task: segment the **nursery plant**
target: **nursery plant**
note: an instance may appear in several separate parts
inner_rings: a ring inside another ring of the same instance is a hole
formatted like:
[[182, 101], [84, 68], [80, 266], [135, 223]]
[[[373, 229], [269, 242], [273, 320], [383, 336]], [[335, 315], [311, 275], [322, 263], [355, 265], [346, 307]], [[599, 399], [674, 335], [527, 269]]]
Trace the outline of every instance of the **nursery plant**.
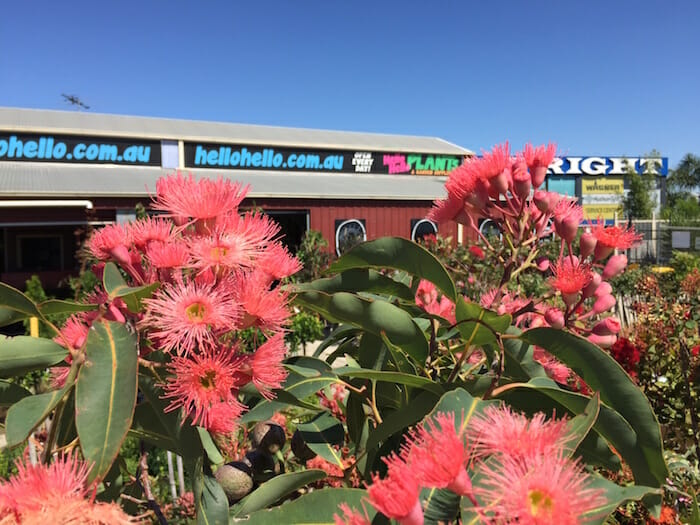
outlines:
[[[530, 147], [514, 156], [505, 144], [456, 168], [446, 183], [447, 199], [437, 202], [430, 217], [438, 222], [457, 220], [471, 232], [476, 245], [494, 259], [495, 285], [475, 300], [466, 299], [445, 267], [428, 250], [402, 238], [382, 238], [358, 245], [331, 265], [325, 277], [303, 284], [281, 284], [301, 266], [279, 243], [277, 226], [263, 215], [238, 210], [247, 189], [227, 180], [175, 175], [158, 181], [153, 207], [165, 215], [97, 230], [88, 242], [100, 283], [85, 303], [51, 300], [36, 303], [8, 285], [0, 285], [0, 316], [5, 324], [33, 316], [54, 330], [53, 339], [10, 338], [0, 341], [0, 373], [5, 378], [52, 366], [54, 390], [37, 395], [3, 379], [0, 401], [10, 408], [5, 424], [8, 446], [21, 447], [36, 426], [51, 420], [38, 466], [19, 461], [18, 474], [0, 486], [0, 523], [16, 523], [71, 511], [91, 523], [119, 523], [137, 519], [167, 521], [150, 488], [145, 443], [181, 454], [190, 473], [197, 523], [405, 523], [600, 523], [623, 502], [639, 499], [655, 516], [661, 512], [661, 488], [668, 476], [658, 423], [645, 396], [621, 366], [602, 348], [615, 343], [620, 322], [608, 314], [615, 301], [609, 281], [623, 271], [627, 260], [614, 252], [632, 246], [637, 237], [632, 230], [596, 223], [574, 244], [583, 215], [574, 200], [539, 190], [555, 152], [554, 146]], [[292, 302], [339, 325], [314, 356], [287, 356], [284, 337]], [[138, 472], [128, 472], [119, 456], [127, 435], [144, 443]], [[536, 271], [547, 280], [547, 290], [536, 297], [521, 292], [519, 277]], [[488, 218], [496, 224], [504, 241], [494, 245], [478, 233], [479, 220]], [[603, 475], [624, 468], [631, 470], [635, 482], [620, 486]], [[548, 257], [539, 247], [554, 232], [560, 242], [558, 253]], [[64, 326], [54, 326], [46, 316], [60, 312], [72, 314]]]

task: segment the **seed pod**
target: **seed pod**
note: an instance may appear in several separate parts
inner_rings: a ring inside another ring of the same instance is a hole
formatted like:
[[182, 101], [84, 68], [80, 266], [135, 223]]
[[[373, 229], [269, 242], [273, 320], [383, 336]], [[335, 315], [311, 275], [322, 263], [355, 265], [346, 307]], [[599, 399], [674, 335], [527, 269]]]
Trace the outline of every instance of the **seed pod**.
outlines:
[[253, 479], [251, 475], [252, 472], [250, 466], [243, 462], [237, 461], [220, 466], [216, 471], [215, 477], [227, 496], [230, 504], [234, 503], [250, 493], [253, 487]]
[[268, 454], [274, 454], [282, 448], [286, 441], [286, 436], [283, 428], [272, 421], [258, 422], [254, 427], [251, 433], [251, 440], [254, 447], [259, 450]]
[[259, 450], [254, 450], [247, 453], [243, 461], [251, 468], [253, 480], [257, 483], [262, 483], [274, 477], [279, 474], [284, 472], [284, 468], [274, 457]]
[[305, 462], [315, 457], [316, 455], [308, 446], [305, 442], [300, 432], [296, 430], [293, 435], [291, 439], [291, 449], [294, 454], [300, 461]]

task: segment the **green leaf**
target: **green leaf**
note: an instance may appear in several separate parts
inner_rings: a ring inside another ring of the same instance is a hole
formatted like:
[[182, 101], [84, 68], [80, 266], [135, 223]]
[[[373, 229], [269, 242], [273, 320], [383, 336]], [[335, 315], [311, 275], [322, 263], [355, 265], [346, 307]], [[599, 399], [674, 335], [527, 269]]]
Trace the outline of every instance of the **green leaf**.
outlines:
[[[144, 415], [152, 414], [159, 425], [143, 425], [143, 429], [157, 434], [164, 432], [174, 444], [175, 448], [166, 447], [191, 462], [203, 455], [204, 451], [200, 439], [199, 434], [189, 421], [181, 422], [181, 411], [174, 411], [164, 412], [169, 403], [160, 398], [164, 394], [156, 385], [153, 379], [143, 374], [139, 374], [138, 380], [140, 392], [144, 395], [144, 402], [137, 407], [137, 412], [143, 411]], [[150, 405], [150, 411], [141, 407], [141, 405]]]
[[49, 415], [66, 393], [69, 387], [65, 387], [62, 389], [43, 394], [26, 397], [14, 404], [9, 410], [6, 419], [6, 438], [8, 447], [13, 447], [22, 443], [36, 427], [44, 421]]
[[17, 384], [2, 380], [0, 380], [0, 407], [8, 407], [22, 399], [31, 395], [30, 391]]
[[380, 337], [384, 333], [391, 342], [399, 347], [418, 362], [422, 364], [428, 356], [428, 342], [424, 334], [406, 311], [390, 303], [380, 300], [370, 301], [346, 292], [339, 292], [331, 295], [320, 292], [307, 292], [297, 295], [296, 302], [323, 315], [331, 321], [351, 324]]
[[91, 480], [100, 478], [107, 473], [131, 425], [135, 406], [137, 390], [137, 366], [138, 354], [136, 337], [124, 324], [106, 321], [94, 322], [88, 334], [86, 349], [86, 361], [80, 369], [76, 384], [76, 425], [84, 457], [89, 461], [94, 463], [90, 476]]
[[636, 485], [620, 486], [600, 476], [595, 476], [592, 483], [590, 484], [590, 488], [596, 488], [605, 490], [604, 495], [607, 501], [604, 505], [590, 510], [583, 514], [586, 524], [603, 525], [608, 517], [615, 509], [626, 501], [635, 500], [639, 500], [643, 498], [655, 497], [660, 498], [661, 490], [646, 486]]
[[700, 525], [700, 508], [698, 504], [697, 494], [693, 493], [692, 511], [689, 524], [694, 525]]
[[79, 303], [70, 301], [51, 299], [36, 305], [43, 315], [48, 315], [93, 311], [98, 309], [98, 304]]
[[424, 519], [426, 525], [435, 525], [447, 523], [453, 523], [459, 512], [460, 508], [461, 497], [450, 490], [434, 488], [425, 488], [421, 491], [420, 498], [424, 511]]
[[569, 428], [568, 434], [572, 439], [566, 443], [566, 448], [569, 457], [574, 453], [593, 427], [598, 417], [600, 410], [600, 394], [596, 392], [585, 407], [583, 412], [571, 419], [568, 424]]
[[312, 451], [326, 460], [342, 469], [344, 469], [341, 453], [339, 449], [343, 442], [345, 433], [342, 423], [325, 411], [308, 422], [298, 424], [297, 429], [307, 445]]
[[329, 347], [335, 345], [339, 345], [340, 342], [344, 340], [349, 340], [353, 338], [362, 331], [352, 325], [341, 325], [333, 331], [328, 337], [321, 342], [314, 352], [313, 356], [318, 357]]
[[365, 478], [369, 478], [369, 472], [373, 467], [375, 458], [381, 443], [419, 421], [427, 414], [431, 411], [439, 399], [435, 395], [427, 391], [423, 391], [412, 400], [409, 405], [383, 415], [383, 421], [373, 430], [370, 433], [366, 443], [366, 448], [368, 456], [365, 473]]
[[104, 268], [103, 279], [103, 285], [107, 293], [110, 300], [117, 298], [122, 298], [131, 312], [137, 312], [140, 308], [140, 300], [149, 297], [160, 285], [160, 283], [154, 283], [137, 287], [131, 287], [127, 285], [118, 268], [113, 262], [107, 262]]
[[[548, 377], [542, 365], [535, 361], [533, 357], [533, 347], [527, 343], [518, 339], [509, 339], [503, 340], [504, 352], [504, 375], [518, 381], [526, 382], [532, 378], [539, 377]], [[521, 335], [522, 331], [512, 326], [506, 333], [513, 335]]]
[[204, 472], [203, 460], [200, 456], [196, 463], [193, 474], [193, 487], [197, 520], [197, 525], [228, 525], [229, 521], [228, 508], [228, 499], [222, 488], [218, 483], [214, 477]]
[[424, 377], [398, 372], [363, 369], [365, 368], [344, 367], [333, 370], [338, 376], [367, 379], [411, 386], [430, 391], [439, 396], [444, 393], [444, 388], [440, 385], [429, 379]]
[[50, 339], [22, 336], [10, 337], [0, 336], [0, 377], [5, 378], [19, 376], [36, 369], [44, 369], [63, 361], [68, 354], [67, 350]]
[[457, 327], [464, 340], [470, 345], [479, 346], [496, 341], [496, 337], [494, 333], [505, 333], [510, 326], [512, 320], [510, 314], [499, 315], [496, 313], [486, 309], [475, 303], [465, 301], [464, 297], [459, 297], [456, 302], [456, 313]]
[[10, 325], [26, 319], [31, 316], [21, 312], [14, 310], [5, 308], [0, 305], [0, 327]]
[[[263, 483], [257, 489], [247, 496], [238, 504], [231, 509], [232, 517], [242, 517], [269, 506], [291, 493], [308, 484], [325, 478], [327, 475], [324, 471], [315, 469], [301, 471], [288, 473], [277, 476]], [[292, 523], [284, 519], [281, 523]], [[306, 512], [311, 512], [308, 507]]]
[[397, 237], [385, 237], [379, 239], [363, 243], [353, 248], [330, 266], [327, 272], [340, 272], [353, 268], [391, 268], [401, 270], [432, 282], [446, 296], [454, 302], [457, 296], [456, 288], [449, 274], [437, 258], [424, 248], [406, 239]]
[[234, 523], [239, 522], [258, 525], [334, 525], [334, 515], [342, 516], [339, 506], [344, 503], [354, 510], [362, 512], [363, 507], [368, 511], [368, 521], [371, 522], [376, 514], [376, 510], [364, 501], [367, 497], [367, 492], [359, 489], [341, 488], [327, 488], [320, 490], [316, 490], [279, 506], [254, 512], [247, 518], [239, 519], [234, 518]]
[[[302, 366], [295, 363], [305, 364], [303, 373], [298, 373], [292, 368], [287, 376], [283, 388], [277, 391], [280, 400], [262, 400], [240, 418], [238, 422], [245, 424], [268, 419], [275, 413], [291, 404], [296, 405], [304, 405], [300, 401], [312, 395], [331, 384], [339, 382], [337, 376], [330, 371], [330, 367], [317, 358], [313, 361], [322, 363], [328, 370], [323, 371], [308, 367], [312, 363], [308, 361], [294, 361], [293, 367]], [[281, 391], [292, 397], [280, 396]]]
[[619, 413], [629, 424], [636, 435], [636, 445], [647, 466], [643, 471], [640, 466], [635, 473], [635, 481], [640, 484], [661, 487], [669, 474], [668, 469], [663, 457], [660, 427], [657, 419], [644, 393], [636, 386], [618, 363], [608, 354], [582, 337], [566, 332], [549, 328], [536, 328], [523, 333], [520, 338], [531, 344], [541, 346], [565, 363], [581, 376], [593, 391], [599, 391], [602, 403]]
[[197, 431], [199, 435], [202, 445], [206, 453], [209, 460], [212, 464], [219, 465], [223, 464], [225, 460], [218, 449], [214, 442], [209, 433], [206, 429], [201, 427], [197, 427]]
[[334, 277], [320, 279], [307, 283], [296, 284], [293, 290], [302, 292], [311, 291], [321, 291], [326, 293], [347, 292], [367, 292], [387, 295], [410, 301], [414, 301], [414, 295], [409, 287], [390, 278], [376, 271], [363, 268], [358, 268], [345, 271]]
[[2, 326], [13, 323], [28, 317], [35, 317], [42, 318], [42, 315], [33, 301], [24, 294], [15, 288], [0, 282], [0, 324]]

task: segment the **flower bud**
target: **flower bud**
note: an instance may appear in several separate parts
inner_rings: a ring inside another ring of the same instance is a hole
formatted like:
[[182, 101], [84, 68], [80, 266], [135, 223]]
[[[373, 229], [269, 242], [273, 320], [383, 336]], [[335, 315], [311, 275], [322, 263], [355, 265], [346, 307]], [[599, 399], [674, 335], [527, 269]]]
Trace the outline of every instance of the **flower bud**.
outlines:
[[546, 166], [537, 166], [530, 169], [531, 173], [532, 185], [534, 188], [538, 188], [541, 186], [545, 179], [548, 167]]
[[594, 344], [598, 345], [602, 348], [608, 348], [612, 346], [615, 342], [618, 336], [614, 335], [602, 335], [592, 334], [588, 336], [588, 340]]
[[554, 222], [555, 230], [558, 235], [568, 243], [571, 243], [575, 238], [577, 234], [579, 225], [579, 221], [574, 218], [568, 218], [560, 221], [556, 219]]
[[593, 253], [595, 249], [597, 242], [596, 238], [592, 233], [586, 232], [581, 235], [580, 242], [580, 255], [582, 259], [584, 259]]
[[531, 189], [531, 180], [530, 175], [527, 170], [527, 165], [523, 159], [519, 158], [513, 163], [511, 168], [513, 183], [513, 191], [519, 198], [524, 199], [529, 196]]
[[621, 324], [619, 319], [615, 316], [611, 316], [604, 319], [600, 321], [593, 327], [592, 332], [597, 335], [602, 336], [610, 335], [614, 335], [618, 334], [621, 328]]
[[548, 192], [541, 190], [537, 190], [533, 196], [533, 201], [535, 205], [541, 212], [546, 213], [550, 210], [550, 201]]
[[599, 261], [597, 260], [602, 260], [609, 256], [614, 250], [614, 248], [603, 244], [597, 241], [594, 251], [594, 260]]
[[591, 282], [584, 288], [583, 293], [583, 298], [588, 298], [593, 296], [602, 282], [602, 278], [601, 275], [594, 271], [592, 271], [591, 274], [592, 275]]
[[623, 254], [614, 255], [609, 258], [604, 268], [602, 276], [604, 280], [608, 280], [613, 278], [619, 275], [623, 272], [627, 265], [628, 261], [627, 256]]
[[595, 291], [594, 294], [596, 297], [600, 297], [606, 295], [611, 295], [612, 293], [612, 286], [607, 282], [601, 282], [600, 284]]
[[545, 314], [545, 319], [549, 325], [553, 328], [557, 329], [561, 329], [565, 326], [565, 322], [563, 314], [559, 309], [555, 308], [549, 308]]
[[598, 296], [598, 297], [593, 306], [593, 310], [595, 314], [600, 314], [604, 312], [609, 310], [615, 306], [616, 301], [614, 296], [610, 294], [606, 295]]
[[536, 259], [536, 264], [539, 271], [544, 272], [548, 270], [549, 269], [551, 265], [550, 261], [547, 257], [543, 256]]

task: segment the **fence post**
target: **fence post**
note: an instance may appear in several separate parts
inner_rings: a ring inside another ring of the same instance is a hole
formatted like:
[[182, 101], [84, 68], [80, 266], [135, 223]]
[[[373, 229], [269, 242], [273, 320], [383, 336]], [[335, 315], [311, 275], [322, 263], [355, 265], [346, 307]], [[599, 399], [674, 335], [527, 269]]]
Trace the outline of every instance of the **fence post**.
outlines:
[[658, 263], [658, 247], [657, 232], [656, 213], [655, 209], [652, 213], [651, 234], [651, 238], [652, 242], [651, 245], [653, 246], [655, 263]]
[[173, 465], [172, 452], [168, 450], [167, 453], [168, 474], [171, 493], [172, 499], [174, 502], [177, 498], [177, 492], [174, 471]]

